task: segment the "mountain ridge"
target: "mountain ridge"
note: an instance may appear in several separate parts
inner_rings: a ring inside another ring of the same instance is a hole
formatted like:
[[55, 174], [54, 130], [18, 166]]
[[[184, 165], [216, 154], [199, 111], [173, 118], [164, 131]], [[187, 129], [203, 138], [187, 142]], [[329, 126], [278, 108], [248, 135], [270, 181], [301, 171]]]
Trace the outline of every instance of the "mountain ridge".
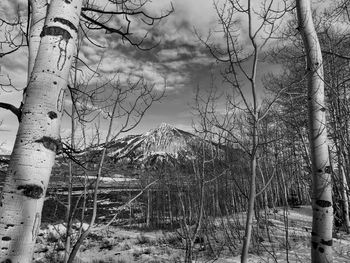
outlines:
[[[91, 156], [90, 161], [92, 164], [97, 160], [102, 149], [105, 147], [107, 148], [107, 162], [116, 164], [121, 163], [133, 165], [138, 168], [143, 168], [157, 165], [164, 165], [164, 163], [175, 165], [175, 163], [185, 160], [189, 160], [193, 159], [195, 154], [193, 147], [201, 142], [205, 142], [205, 144], [215, 146], [215, 142], [206, 141], [193, 133], [179, 129], [172, 125], [165, 123], [161, 123], [160, 125], [144, 133], [132, 135], [128, 135], [102, 144], [93, 146], [81, 151], [78, 155], [82, 156], [86, 154]], [[63, 155], [58, 155], [56, 158], [56, 163], [61, 163], [66, 161], [60, 160]], [[10, 156], [4, 156], [3, 154], [2, 158], [5, 165]]]
[[157, 127], [148, 131], [148, 132], [136, 135], [129, 135], [108, 143], [105, 145], [107, 148], [107, 156], [117, 162], [126, 162], [131, 164], [140, 165], [144, 167], [167, 163], [173, 165], [178, 161], [179, 157], [185, 158], [187, 159], [192, 158], [193, 154], [191, 147], [194, 143], [199, 142], [200, 137], [189, 132], [179, 129], [174, 126], [164, 123], [162, 123]]

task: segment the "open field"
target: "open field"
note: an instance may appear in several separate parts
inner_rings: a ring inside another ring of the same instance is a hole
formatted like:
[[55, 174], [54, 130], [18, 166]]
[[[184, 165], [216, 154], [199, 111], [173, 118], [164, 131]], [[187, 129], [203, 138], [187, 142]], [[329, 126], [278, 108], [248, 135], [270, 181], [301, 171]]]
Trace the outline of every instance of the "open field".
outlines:
[[[121, 227], [115, 226], [106, 228], [101, 222], [84, 242], [79, 253], [77, 262], [84, 262], [88, 263], [99, 262], [182, 262], [185, 244], [181, 236], [181, 229], [176, 229], [171, 231], [153, 230], [135, 225]], [[250, 251], [250, 257], [249, 262], [310, 262], [311, 209], [308, 205], [288, 210], [280, 208], [268, 212], [267, 217], [254, 222], [253, 242]], [[243, 223], [245, 215], [241, 213], [224, 219], [212, 219], [211, 224], [215, 229], [215, 234], [205, 235], [203, 240], [196, 243], [194, 247], [196, 262], [216, 262], [221, 263], [240, 262], [241, 241], [236, 240], [235, 246], [229, 247], [225, 238], [226, 227], [235, 225], [236, 230], [231, 232], [243, 236]], [[60, 240], [60, 232], [63, 236], [65, 228], [62, 224], [51, 224], [43, 223], [37, 243], [35, 257], [37, 262], [53, 262], [62, 254], [63, 244]], [[334, 262], [350, 262], [350, 236], [339, 230], [334, 239]]]

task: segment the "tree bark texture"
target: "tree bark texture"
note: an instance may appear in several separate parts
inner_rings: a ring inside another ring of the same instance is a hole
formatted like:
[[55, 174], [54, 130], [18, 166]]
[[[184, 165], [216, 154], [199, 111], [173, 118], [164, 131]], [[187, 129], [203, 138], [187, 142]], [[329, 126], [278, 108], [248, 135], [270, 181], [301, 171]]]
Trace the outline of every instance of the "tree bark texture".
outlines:
[[349, 210], [348, 195], [349, 189], [346, 176], [344, 169], [342, 165], [340, 165], [339, 170], [341, 176], [342, 184], [342, 189], [343, 207], [344, 219], [347, 233], [350, 233], [350, 225]]
[[[254, 207], [256, 196], [256, 173], [257, 159], [255, 153], [251, 158], [251, 176], [250, 187], [248, 204], [247, 213], [246, 224], [245, 229], [245, 233], [243, 241], [243, 245], [241, 259], [241, 263], [245, 263], [248, 262], [249, 245], [250, 245], [251, 240], [253, 223], [254, 211]], [[255, 136], [254, 139], [255, 141]]]
[[34, 67], [28, 84], [25, 101], [22, 112], [22, 116], [4, 185], [1, 202], [0, 217], [0, 233], [1, 239], [0, 262], [31, 262], [36, 238], [40, 226], [43, 203], [56, 153], [60, 147], [60, 139], [59, 134], [63, 105], [64, 91], [67, 85], [67, 81], [71, 64], [76, 48], [77, 31], [82, 1], [78, 0], [66, 1], [52, 0], [46, 17], [45, 24], [40, 34], [40, 44]]
[[333, 262], [332, 251], [332, 235], [333, 215], [332, 196], [331, 173], [327, 141], [326, 114], [326, 110], [324, 100], [324, 90], [322, 56], [319, 42], [312, 19], [312, 12], [309, 0], [297, 0], [296, 2], [299, 27], [304, 43], [307, 60], [308, 96], [309, 120], [309, 132], [311, 153], [313, 180], [313, 191], [312, 198], [313, 218], [311, 244], [311, 254], [312, 262], [316, 263]]
[[28, 82], [29, 82], [34, 65], [37, 55], [39, 47], [40, 41], [40, 35], [42, 31], [44, 25], [47, 12], [47, 7], [48, 5], [47, 0], [30, 0], [31, 13], [32, 12], [30, 21], [29, 40], [28, 46], [29, 50], [28, 63]]

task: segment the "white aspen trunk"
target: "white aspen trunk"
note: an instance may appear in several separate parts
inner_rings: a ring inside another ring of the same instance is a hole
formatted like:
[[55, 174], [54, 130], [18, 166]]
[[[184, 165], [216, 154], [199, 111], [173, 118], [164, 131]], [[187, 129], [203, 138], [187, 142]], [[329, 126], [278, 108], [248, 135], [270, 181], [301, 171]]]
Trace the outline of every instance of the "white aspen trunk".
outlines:
[[42, 31], [47, 13], [47, 7], [48, 5], [47, 0], [30, 0], [31, 13], [32, 11], [31, 18], [30, 29], [28, 35], [29, 42], [28, 45], [29, 50], [28, 65], [28, 75], [27, 77], [29, 82], [32, 71], [33, 71], [35, 59], [36, 59], [39, 47], [40, 41], [40, 35]]
[[[28, 86], [33, 69], [35, 60], [38, 52], [40, 41], [40, 34], [42, 31], [47, 13], [47, 7], [48, 5], [47, 0], [30, 0], [29, 3], [31, 11], [30, 21], [30, 25], [28, 35], [28, 60], [27, 83]], [[22, 106], [25, 102], [26, 92], [26, 87], [23, 91], [23, 98], [21, 104]]]
[[173, 219], [172, 206], [171, 191], [170, 186], [168, 186], [168, 204], [169, 216], [171, 229], [173, 226]]
[[[132, 204], [130, 204], [129, 207], [129, 225], [131, 228], [132, 222]], [[132, 198], [131, 191], [129, 191], [128, 195], [128, 199], [131, 200]]]
[[349, 212], [348, 193], [349, 189], [345, 172], [342, 164], [341, 166], [340, 164], [339, 171], [341, 173], [342, 183], [342, 189], [343, 207], [344, 219], [347, 233], [350, 233], [350, 223]]
[[243, 241], [243, 245], [241, 259], [241, 263], [245, 263], [248, 262], [248, 257], [249, 247], [251, 239], [253, 222], [254, 212], [254, 207], [256, 195], [256, 168], [257, 164], [256, 155], [254, 154], [251, 158], [251, 172], [250, 191], [248, 203], [247, 218], [246, 217], [245, 235]]
[[309, 122], [309, 130], [313, 179], [313, 191], [312, 198], [313, 218], [311, 244], [311, 258], [313, 263], [333, 262], [332, 249], [333, 206], [332, 205], [332, 192], [331, 171], [329, 161], [328, 144], [327, 146], [326, 110], [324, 102], [324, 92], [322, 56], [317, 34], [316, 33], [312, 19], [312, 12], [309, 0], [297, 0], [296, 3], [299, 27], [304, 43], [307, 60], [308, 94]]
[[252, 45], [254, 49], [253, 62], [251, 73], [251, 77], [249, 78], [252, 97], [253, 102], [253, 106], [251, 110], [251, 122], [252, 138], [251, 136], [252, 144], [252, 149], [250, 153], [251, 176], [247, 215], [245, 230], [245, 235], [243, 241], [243, 245], [241, 259], [241, 263], [245, 263], [248, 262], [248, 257], [249, 247], [251, 239], [253, 222], [254, 212], [254, 208], [256, 196], [256, 180], [257, 158], [257, 152], [259, 145], [258, 123], [259, 119], [258, 112], [257, 100], [256, 87], [256, 81], [258, 58], [258, 47], [256, 41], [256, 36], [253, 32], [252, 19], [252, 15], [251, 0], [248, 0], [248, 19], [249, 37]]
[[266, 182], [264, 176], [264, 172], [263, 174], [262, 170], [260, 165], [259, 168], [262, 180], [263, 188], [267, 187], [265, 188], [267, 189], [263, 190], [263, 204], [265, 212], [266, 215], [266, 211], [267, 212], [269, 208], [268, 207], [268, 187], [266, 186]]
[[152, 202], [151, 195], [151, 190], [147, 190], [147, 208], [146, 223], [146, 227], [150, 227], [151, 213], [152, 209], [151, 211], [151, 200]]
[[27, 89], [25, 102], [22, 112], [22, 116], [4, 185], [1, 202], [0, 217], [0, 233], [1, 239], [0, 262], [31, 262], [36, 238], [40, 226], [43, 203], [56, 153], [60, 146], [59, 130], [63, 108], [64, 91], [67, 85], [67, 81], [71, 64], [76, 48], [77, 31], [82, 1], [78, 0], [66, 1], [52, 0], [49, 9], [44, 26], [40, 34], [41, 40], [36, 60]]
[[282, 168], [281, 170], [281, 181], [283, 189], [284, 205], [284, 218], [285, 236], [285, 240], [286, 258], [286, 262], [289, 262], [289, 228], [288, 209], [288, 196], [287, 185], [284, 174]]

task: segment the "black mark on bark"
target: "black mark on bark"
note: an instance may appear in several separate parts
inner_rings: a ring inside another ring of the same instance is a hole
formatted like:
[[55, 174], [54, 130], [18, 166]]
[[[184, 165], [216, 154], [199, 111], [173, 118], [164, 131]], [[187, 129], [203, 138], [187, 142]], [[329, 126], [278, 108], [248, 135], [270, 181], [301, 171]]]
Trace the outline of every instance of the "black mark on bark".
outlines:
[[2, 240], [5, 241], [10, 241], [11, 239], [11, 237], [7, 236], [2, 237]]
[[330, 174], [331, 172], [331, 167], [330, 166], [326, 166], [325, 169], [325, 173], [326, 173]]
[[71, 4], [72, 1], [70, 0], [64, 0], [66, 4]]
[[40, 186], [33, 184], [30, 184], [26, 185], [22, 185], [18, 186], [17, 190], [23, 190], [23, 194], [27, 197], [35, 199], [38, 199], [42, 197], [43, 193], [43, 188]]
[[72, 23], [68, 20], [61, 18], [57, 17], [52, 20], [55, 22], [59, 22], [67, 26], [73, 30], [73, 31], [77, 32], [77, 29], [73, 23]]
[[11, 259], [7, 259], [1, 262], [2, 263], [12, 263], [12, 260]]
[[3, 250], [8, 250], [8, 247], [4, 247], [0, 248]]
[[318, 245], [318, 243], [313, 241], [311, 242], [312, 244], [313, 249], [317, 249]]
[[42, 138], [35, 141], [35, 142], [40, 143], [42, 143], [44, 147], [56, 153], [60, 148], [60, 144], [61, 145], [59, 140], [46, 136], [43, 136]]
[[57, 118], [57, 113], [53, 111], [50, 111], [49, 110], [48, 115], [50, 119], [54, 119]]
[[324, 171], [322, 169], [318, 169], [318, 172], [321, 173]]
[[326, 241], [322, 239], [320, 243], [324, 245], [331, 246], [332, 246], [333, 242], [333, 240], [332, 239], [327, 241]]
[[5, 228], [6, 229], [11, 228], [9, 227], [14, 227], [16, 225], [12, 224], [7, 224]]
[[320, 247], [318, 248], [320, 249], [318, 249], [320, 253], [324, 253], [324, 248]]
[[[57, 68], [58, 70], [62, 70], [65, 63], [67, 59], [67, 46], [69, 39], [73, 37], [72, 36], [69, 31], [61, 27], [55, 26], [49, 26], [51, 27], [44, 26], [44, 27], [41, 34], [40, 35], [41, 37], [46, 35], [57, 36], [61, 36], [61, 39], [58, 44], [59, 51], [60, 53], [59, 58], [57, 61]], [[69, 27], [69, 28], [75, 32], [77, 32], [77, 29], [74, 24], [67, 20], [62, 18], [57, 17], [53, 19], [53, 20]]]
[[63, 40], [65, 40], [67, 43], [71, 37], [72, 38], [71, 34], [65, 29], [60, 27], [54, 26], [49, 26], [51, 27], [45, 26], [44, 26], [42, 31], [40, 35], [40, 37], [49, 36], [61, 36]]
[[332, 205], [333, 204], [329, 201], [323, 200], [317, 200], [316, 203], [317, 205], [324, 208], [327, 207], [331, 207]]

